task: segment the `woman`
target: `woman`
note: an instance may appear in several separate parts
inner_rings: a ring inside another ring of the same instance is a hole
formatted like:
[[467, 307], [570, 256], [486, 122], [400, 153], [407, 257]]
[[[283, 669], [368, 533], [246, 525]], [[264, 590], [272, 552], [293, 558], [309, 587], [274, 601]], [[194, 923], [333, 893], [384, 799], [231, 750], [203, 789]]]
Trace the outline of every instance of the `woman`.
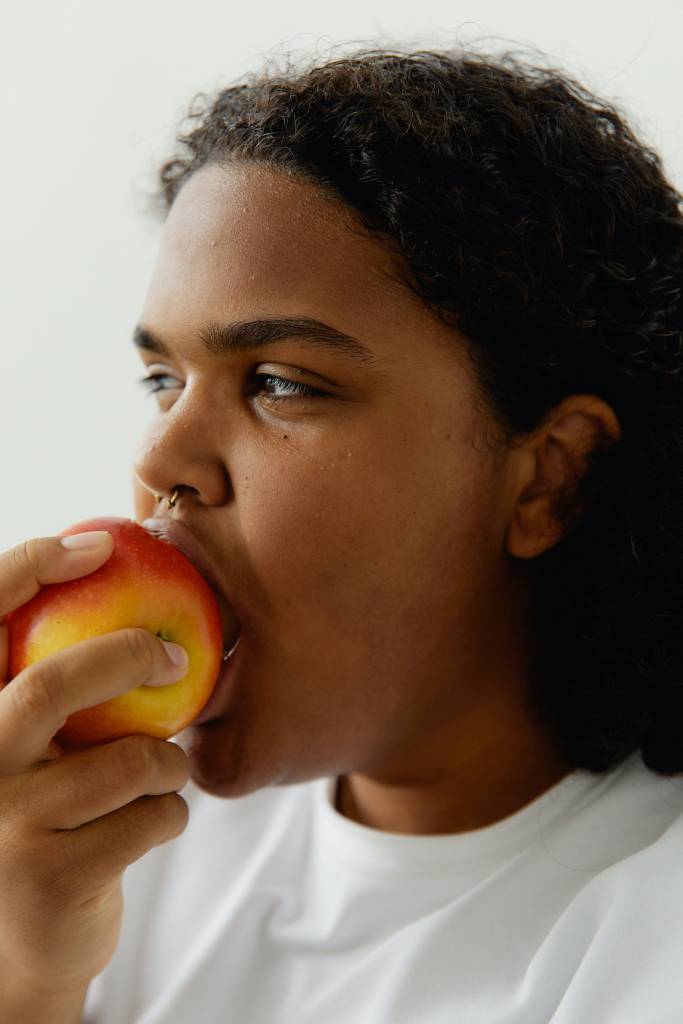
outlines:
[[[136, 519], [183, 523], [203, 546], [224, 581], [227, 647], [239, 628], [228, 692], [174, 742], [145, 744], [165, 781], [134, 793], [123, 785], [121, 740], [96, 762], [115, 794], [78, 831], [91, 829], [88, 849], [62, 826], [59, 906], [71, 899], [58, 942], [43, 924], [42, 960], [24, 939], [12, 1007], [50, 1007], [52, 1020], [87, 1020], [91, 1024], [165, 1024], [196, 1021], [514, 1024], [679, 1021], [683, 1013], [680, 973], [683, 830], [681, 695], [681, 220], [679, 196], [616, 111], [558, 72], [460, 54], [372, 51], [304, 70], [254, 77], [192, 110], [181, 148], [159, 171], [165, 222], [157, 263], [134, 335], [157, 407], [135, 462]], [[41, 791], [85, 776], [92, 751], [42, 764]], [[58, 573], [56, 546], [47, 538], [35, 554]], [[103, 887], [84, 912], [83, 886], [93, 878]]]

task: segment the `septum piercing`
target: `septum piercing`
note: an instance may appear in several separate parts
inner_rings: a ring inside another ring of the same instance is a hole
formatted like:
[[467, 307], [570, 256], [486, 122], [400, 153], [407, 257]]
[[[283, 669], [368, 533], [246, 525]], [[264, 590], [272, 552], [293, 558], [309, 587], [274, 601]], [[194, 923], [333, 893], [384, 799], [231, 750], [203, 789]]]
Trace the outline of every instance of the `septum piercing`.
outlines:
[[[175, 489], [171, 497], [166, 499], [168, 507], [173, 508], [177, 499], [178, 493], [177, 489]], [[161, 501], [164, 497], [162, 495], [154, 494], [154, 496], [157, 502]]]

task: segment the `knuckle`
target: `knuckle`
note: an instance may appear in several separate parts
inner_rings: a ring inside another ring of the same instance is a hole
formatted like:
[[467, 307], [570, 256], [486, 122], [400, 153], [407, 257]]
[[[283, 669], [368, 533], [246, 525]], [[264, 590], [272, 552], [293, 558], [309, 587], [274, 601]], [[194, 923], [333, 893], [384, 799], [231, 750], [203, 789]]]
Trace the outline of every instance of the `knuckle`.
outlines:
[[56, 896], [62, 895], [68, 886], [69, 876], [69, 871], [62, 857], [57, 855], [53, 847], [50, 857], [46, 858], [40, 869], [35, 871], [34, 880], [37, 888], [43, 896], [52, 899]]
[[189, 781], [191, 776], [189, 759], [186, 753], [181, 747], [174, 743], [167, 742], [170, 752], [169, 757], [178, 789], [183, 788]]
[[189, 818], [189, 808], [185, 801], [174, 792], [160, 795], [145, 795], [139, 798], [130, 805], [130, 813], [127, 817], [126, 826], [129, 837], [137, 841], [141, 835], [154, 845], [158, 845], [180, 834], [184, 829]]
[[25, 847], [27, 829], [21, 813], [21, 809], [17, 807], [14, 800], [3, 793], [3, 807], [2, 824], [0, 828], [0, 863], [2, 867], [2, 887], [4, 891], [9, 891], [6, 886], [9, 881], [12, 885], [26, 870], [26, 863], [27, 855], [31, 851]]
[[13, 702], [15, 710], [23, 718], [31, 719], [55, 714], [60, 706], [64, 688], [64, 681], [61, 667], [58, 662], [48, 658], [25, 669], [9, 688], [8, 692]]
[[82, 865], [78, 863], [68, 843], [69, 836], [54, 836], [55, 841], [50, 844], [50, 856], [46, 859], [42, 870], [37, 873], [36, 883], [42, 898], [51, 902], [60, 901], [70, 897], [82, 890], [83, 880]]
[[158, 772], [159, 756], [153, 739], [144, 735], [137, 734], [121, 739], [118, 743], [118, 757], [123, 765], [126, 776], [134, 778], [146, 778]]
[[[24, 843], [19, 846], [17, 852], [22, 853], [22, 867], [21, 876], [14, 879], [16, 892], [20, 886], [26, 892], [30, 891], [32, 895], [39, 897], [40, 902], [47, 901], [54, 903], [56, 897], [61, 896], [67, 887], [70, 875], [73, 873], [71, 852], [68, 847], [66, 834], [57, 833], [53, 836], [42, 835], [39, 843], [35, 834], [26, 837]], [[3, 866], [3, 880], [8, 880]]]
[[178, 745], [165, 740], [153, 739], [152, 743], [160, 776], [165, 785], [172, 789], [182, 788], [189, 779], [189, 761], [186, 754]]
[[[0, 800], [5, 821], [11, 821], [13, 829], [21, 829], [30, 826], [31, 817], [35, 815], [37, 800], [35, 781], [35, 771], [25, 771], [13, 776], [11, 780], [6, 779], [2, 782], [11, 786], [3, 785]], [[3, 856], [0, 852], [0, 861]]]
[[189, 820], [189, 808], [187, 802], [177, 793], [162, 794], [159, 798], [160, 803], [159, 807], [161, 820], [166, 827], [169, 838], [177, 836], [183, 832]]
[[145, 672], [145, 679], [151, 678], [157, 658], [156, 643], [151, 633], [147, 630], [140, 628], [129, 628], [124, 631], [128, 652], [138, 664], [142, 666]]
[[23, 572], [29, 571], [34, 575], [38, 574], [40, 563], [40, 544], [38, 538], [31, 538], [24, 541], [12, 549], [10, 554], [17, 569]]
[[18, 844], [16, 830], [4, 826], [0, 830], [0, 861], [2, 868], [0, 877], [2, 886], [6, 891], [12, 891], [22, 869], [25, 873], [25, 860], [16, 856], [16, 852]]

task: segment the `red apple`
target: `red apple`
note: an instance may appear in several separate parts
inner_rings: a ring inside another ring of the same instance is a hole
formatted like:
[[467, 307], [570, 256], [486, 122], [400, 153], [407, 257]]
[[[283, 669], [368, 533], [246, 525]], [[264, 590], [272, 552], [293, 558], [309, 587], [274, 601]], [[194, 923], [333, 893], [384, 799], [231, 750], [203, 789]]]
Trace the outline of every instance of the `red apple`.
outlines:
[[6, 616], [9, 634], [9, 680], [33, 663], [85, 639], [129, 627], [144, 627], [163, 639], [182, 644], [189, 656], [189, 672], [178, 682], [160, 687], [140, 686], [120, 696], [72, 714], [55, 737], [61, 749], [68, 751], [101, 744], [136, 732], [168, 740], [198, 716], [218, 679], [223, 653], [222, 625], [217, 600], [209, 584], [188, 558], [169, 542], [154, 536], [132, 519], [104, 517], [83, 521], [64, 530], [59, 536], [107, 529], [115, 539], [112, 554], [101, 567], [88, 575], [66, 582], [45, 585], [31, 600]]

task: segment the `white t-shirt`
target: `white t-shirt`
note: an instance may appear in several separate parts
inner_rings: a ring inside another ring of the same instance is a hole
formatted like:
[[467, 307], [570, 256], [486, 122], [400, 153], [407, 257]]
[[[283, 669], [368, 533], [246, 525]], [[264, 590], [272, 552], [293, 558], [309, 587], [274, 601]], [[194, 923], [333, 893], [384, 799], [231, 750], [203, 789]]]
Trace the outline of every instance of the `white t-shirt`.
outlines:
[[350, 821], [333, 809], [334, 779], [266, 789], [232, 801], [209, 796], [190, 783], [181, 791], [190, 806], [190, 820], [183, 835], [151, 851], [124, 872], [124, 917], [120, 943], [108, 967], [91, 983], [84, 1011], [85, 1024], [551, 1024], [681, 1024], [683, 1020], [683, 776], [663, 777], [646, 769], [638, 752], [605, 776], [577, 770], [513, 815], [482, 829], [453, 835], [413, 836], [377, 831]]

